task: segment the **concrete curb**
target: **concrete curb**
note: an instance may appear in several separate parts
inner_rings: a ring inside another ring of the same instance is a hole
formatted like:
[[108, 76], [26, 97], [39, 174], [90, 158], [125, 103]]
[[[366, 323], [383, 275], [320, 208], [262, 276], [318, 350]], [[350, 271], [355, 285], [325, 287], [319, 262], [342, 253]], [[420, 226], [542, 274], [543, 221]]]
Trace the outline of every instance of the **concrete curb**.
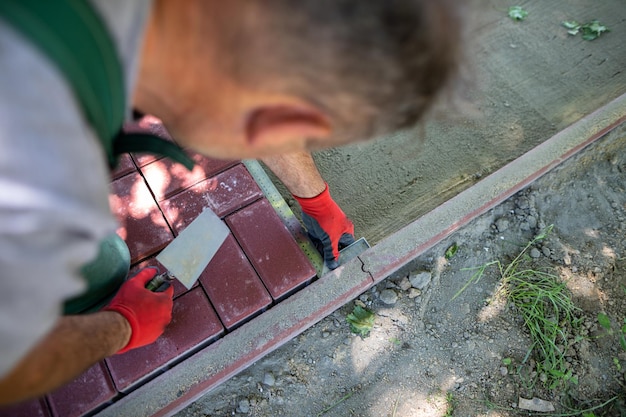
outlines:
[[289, 341], [308, 328], [435, 245], [477, 217], [505, 200], [612, 130], [626, 120], [626, 93], [570, 126], [522, 156], [399, 231], [393, 234], [352, 261], [327, 275], [211, 345], [198, 352], [97, 414], [101, 417], [110, 416], [161, 416], [172, 415], [231, 377]]

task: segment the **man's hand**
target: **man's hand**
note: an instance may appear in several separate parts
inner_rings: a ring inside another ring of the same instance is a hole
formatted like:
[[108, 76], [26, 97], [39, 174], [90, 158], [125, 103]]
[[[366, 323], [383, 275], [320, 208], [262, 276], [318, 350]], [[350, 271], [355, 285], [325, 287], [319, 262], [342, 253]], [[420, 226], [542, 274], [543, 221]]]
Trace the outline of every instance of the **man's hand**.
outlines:
[[131, 328], [130, 341], [117, 353], [123, 353], [129, 350], [149, 344], [155, 341], [162, 333], [171, 320], [173, 303], [173, 286], [162, 292], [153, 292], [145, 288], [146, 284], [156, 275], [157, 270], [153, 268], [145, 268], [131, 279], [124, 283], [109, 305], [103, 308], [104, 311], [113, 311], [122, 315], [128, 322]]
[[311, 238], [322, 246], [324, 260], [329, 269], [336, 269], [339, 265], [338, 259], [340, 250], [354, 242], [354, 227], [352, 223], [330, 195], [328, 184], [326, 184], [325, 190], [320, 194], [311, 198], [301, 198], [294, 195], [294, 197], [299, 203], [303, 212], [302, 219]]

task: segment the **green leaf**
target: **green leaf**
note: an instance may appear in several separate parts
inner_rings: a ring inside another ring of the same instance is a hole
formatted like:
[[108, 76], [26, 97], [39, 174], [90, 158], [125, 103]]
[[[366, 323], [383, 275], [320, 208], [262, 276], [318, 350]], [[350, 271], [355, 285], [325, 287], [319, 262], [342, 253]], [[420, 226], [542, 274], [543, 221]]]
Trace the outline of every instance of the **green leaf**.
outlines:
[[528, 16], [528, 12], [525, 10], [520, 6], [513, 6], [509, 8], [508, 15], [511, 19], [518, 21], [522, 21], [523, 20]]
[[579, 29], [581, 25], [578, 22], [574, 21], [563, 21], [562, 24], [565, 28], [569, 29], [573, 29], [577, 30]]
[[454, 243], [446, 250], [445, 255], [444, 254], [446, 260], [448, 260], [450, 259], [457, 253], [458, 249], [458, 245], [455, 243]]
[[503, 365], [507, 366], [511, 365], [512, 361], [512, 359], [508, 357], [507, 358], [503, 358], [502, 361]]
[[606, 314], [602, 313], [599, 313], [597, 318], [599, 323], [604, 329], [609, 330], [611, 329], [611, 323], [609, 318]]
[[623, 334], [620, 338], [620, 344], [623, 350], [626, 351], [626, 338]]
[[374, 324], [375, 316], [373, 312], [369, 310], [357, 305], [353, 310], [353, 312], [347, 315], [346, 320], [350, 324], [350, 328], [352, 332], [361, 336], [366, 337], [372, 329]]

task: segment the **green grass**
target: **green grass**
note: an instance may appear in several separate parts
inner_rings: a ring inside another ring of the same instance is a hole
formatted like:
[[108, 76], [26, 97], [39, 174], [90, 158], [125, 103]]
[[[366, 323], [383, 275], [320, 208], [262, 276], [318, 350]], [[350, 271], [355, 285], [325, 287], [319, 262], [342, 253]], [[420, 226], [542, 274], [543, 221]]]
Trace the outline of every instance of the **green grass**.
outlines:
[[452, 299], [456, 298], [470, 285], [479, 281], [489, 267], [496, 266], [501, 277], [500, 286], [496, 295], [504, 296], [507, 301], [512, 303], [521, 317], [532, 343], [525, 361], [532, 356], [535, 360], [538, 375], [548, 388], [553, 389], [564, 383], [577, 384], [577, 378], [566, 365], [565, 355], [569, 347], [580, 340], [575, 334], [581, 322], [576, 316], [580, 310], [572, 301], [565, 283], [556, 275], [549, 271], [541, 271], [530, 266], [530, 256], [526, 253], [552, 231], [551, 225], [546, 230], [532, 239], [506, 267], [499, 260], [493, 261], [472, 269], [476, 271]]

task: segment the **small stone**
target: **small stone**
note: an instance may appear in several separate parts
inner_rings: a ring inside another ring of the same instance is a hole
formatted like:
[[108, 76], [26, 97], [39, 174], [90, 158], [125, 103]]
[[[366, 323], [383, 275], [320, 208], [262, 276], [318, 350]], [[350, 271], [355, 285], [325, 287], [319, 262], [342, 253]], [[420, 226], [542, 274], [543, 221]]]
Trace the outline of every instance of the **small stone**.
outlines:
[[383, 290], [380, 294], [380, 299], [383, 303], [388, 305], [392, 305], [396, 303], [398, 299], [398, 295], [395, 291], [390, 289], [385, 289], [387, 290]]
[[540, 257], [541, 256], [541, 252], [536, 248], [532, 248], [530, 252], [530, 254], [531, 258], [535, 258], [535, 259]]
[[531, 215], [532, 216], [528, 216], [526, 220], [527, 221], [530, 228], [532, 229], [536, 228], [537, 224], [537, 218]]
[[275, 385], [275, 379], [274, 375], [270, 372], [266, 372], [263, 379], [263, 383], [266, 385], [271, 387]]
[[508, 220], [504, 218], [501, 218], [497, 220], [495, 224], [499, 232], [503, 232], [507, 230], [509, 228], [509, 224], [510, 225]]
[[526, 399], [519, 396], [518, 408], [531, 411], [542, 412], [551, 412], [556, 411], [552, 403], [548, 401], [542, 400], [538, 398]]
[[505, 366], [501, 367], [500, 368], [500, 372], [501, 376], [506, 376], [508, 374], [508, 370], [507, 367], [503, 367]]
[[550, 257], [551, 253], [551, 249], [545, 246], [542, 249], [543, 255], [546, 257]]
[[322, 338], [325, 338], [323, 339], [330, 337], [330, 332], [326, 331], [322, 332]]
[[421, 295], [422, 293], [422, 291], [418, 289], [414, 288], [410, 288], [409, 290], [408, 297], [411, 299], [413, 299]]
[[246, 399], [242, 400], [241, 400], [238, 405], [238, 409], [239, 413], [243, 414], [247, 414], [248, 413], [250, 409], [250, 405], [248, 400]]
[[411, 288], [411, 284], [408, 278], [409, 277], [405, 277], [400, 281], [399, 286], [403, 291], [406, 291], [410, 289]]
[[423, 291], [427, 287], [431, 280], [432, 276], [430, 272], [426, 271], [418, 271], [413, 273], [409, 276], [409, 280], [412, 286], [413, 287]]

